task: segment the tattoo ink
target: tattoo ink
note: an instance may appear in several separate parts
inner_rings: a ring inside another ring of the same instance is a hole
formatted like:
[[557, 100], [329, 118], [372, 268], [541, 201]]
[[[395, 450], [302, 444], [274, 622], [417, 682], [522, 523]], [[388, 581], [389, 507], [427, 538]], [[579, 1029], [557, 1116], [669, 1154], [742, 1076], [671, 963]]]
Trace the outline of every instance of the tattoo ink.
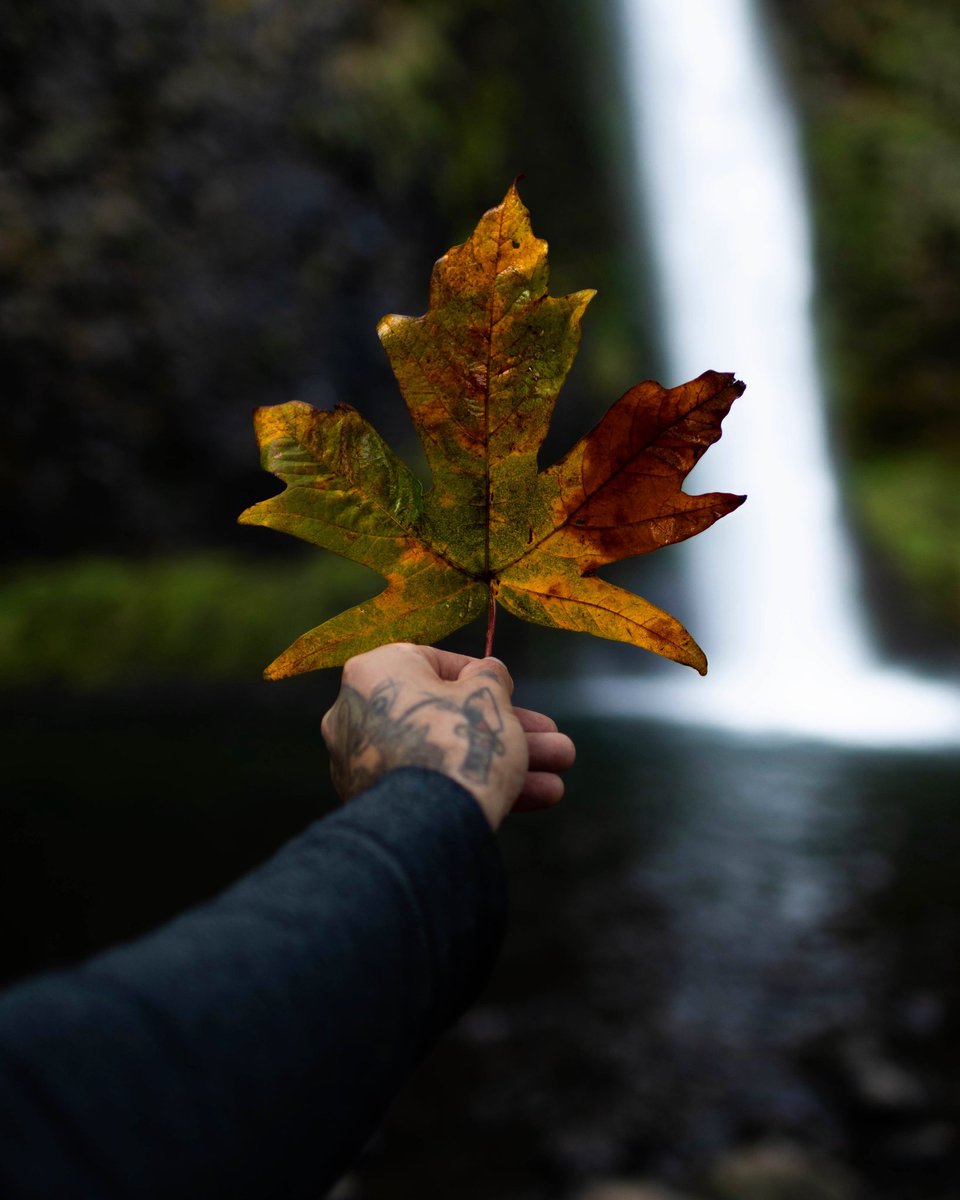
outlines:
[[342, 798], [346, 799], [369, 787], [385, 772], [400, 766], [421, 766], [449, 773], [446, 749], [432, 740], [429, 721], [416, 723], [415, 714], [431, 707], [464, 719], [453, 727], [454, 736], [467, 739], [467, 752], [457, 771], [467, 782], [488, 784], [493, 757], [505, 755], [506, 747], [502, 737], [504, 722], [491, 688], [483, 686], [474, 691], [460, 704], [445, 697], [427, 694], [401, 712], [394, 712], [400, 687], [394, 680], [384, 680], [366, 697], [348, 685], [342, 687], [336, 710], [336, 736], [339, 751], [330, 758], [335, 787]]
[[503, 729], [503, 721], [495, 700], [489, 688], [484, 687], [473, 693], [465, 700], [462, 711], [467, 723], [456, 727], [455, 732], [460, 736], [466, 736], [468, 740], [468, 751], [459, 769], [465, 778], [481, 783], [487, 783], [493, 755], [505, 755], [505, 746], [499, 735]]
[[398, 766], [415, 765], [441, 770], [445, 767], [446, 757], [444, 750], [427, 739], [427, 727], [414, 725], [407, 721], [407, 712], [395, 718], [392, 714], [399, 686], [388, 679], [376, 687], [368, 698], [347, 685], [341, 688], [338, 732], [343, 744], [342, 754], [331, 759], [334, 784], [341, 797], [346, 798], [366, 789], [388, 770]]

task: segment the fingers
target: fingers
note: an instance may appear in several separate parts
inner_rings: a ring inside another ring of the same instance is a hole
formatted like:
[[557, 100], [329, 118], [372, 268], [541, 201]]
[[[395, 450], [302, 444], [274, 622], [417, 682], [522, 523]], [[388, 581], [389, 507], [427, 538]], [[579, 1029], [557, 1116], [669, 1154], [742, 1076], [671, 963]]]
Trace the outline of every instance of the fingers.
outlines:
[[512, 694], [513, 682], [506, 667], [500, 660], [492, 658], [480, 659], [430, 646], [407, 643], [393, 643], [364, 653], [349, 660], [344, 669], [352, 674], [358, 671], [376, 673], [382, 672], [392, 663], [403, 662], [405, 673], [410, 672], [418, 673], [418, 666], [444, 681], [453, 682], [479, 674], [492, 674]]
[[576, 756], [575, 744], [567, 735], [557, 732], [533, 732], [527, 734], [529, 761], [529, 771], [534, 772], [544, 771], [554, 773], [569, 769], [574, 763]]
[[[468, 680], [478, 675], [493, 676], [507, 691], [508, 695], [512, 695], [514, 687], [512, 678], [505, 664], [497, 658], [489, 657], [480, 659], [457, 653], [438, 649], [434, 647], [409, 644], [410, 649], [420, 654], [430, 665], [441, 679], [452, 682]], [[399, 644], [405, 648], [406, 644]]]
[[557, 732], [557, 726], [554, 720], [543, 713], [519, 707], [514, 707], [513, 712], [525, 732]]
[[443, 650], [430, 646], [422, 646], [416, 645], [411, 648], [420, 653], [442, 680], [453, 682], [457, 681], [464, 669], [471, 664], [480, 661], [465, 655]]
[[529, 772], [524, 785], [512, 808], [511, 812], [525, 812], [541, 810], [555, 806], [562, 799], [564, 792], [564, 782], [558, 775], [547, 772]]
[[536, 723], [544, 723], [554, 728], [540, 731], [528, 731], [529, 769], [522, 789], [513, 807], [512, 812], [536, 811], [555, 806], [564, 795], [564, 783], [559, 774], [573, 765], [576, 755], [574, 743], [567, 735], [557, 732], [552, 721], [544, 715], [523, 710], [526, 719], [537, 718]]
[[497, 658], [488, 657], [481, 659], [470, 659], [459, 673], [458, 680], [462, 682], [478, 677], [490, 677], [497, 681], [505, 690], [508, 696], [512, 696], [514, 688], [514, 682], [505, 664]]

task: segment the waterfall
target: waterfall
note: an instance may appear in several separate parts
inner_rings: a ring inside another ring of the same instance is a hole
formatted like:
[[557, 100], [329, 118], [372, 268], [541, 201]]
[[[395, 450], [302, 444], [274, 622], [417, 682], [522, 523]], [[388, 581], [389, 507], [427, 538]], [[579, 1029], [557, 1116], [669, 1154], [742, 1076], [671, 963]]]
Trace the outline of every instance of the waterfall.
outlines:
[[672, 386], [710, 369], [734, 371], [748, 386], [725, 423], [723, 438], [692, 473], [685, 490], [746, 492], [747, 504], [683, 547], [688, 566], [690, 612], [678, 613], [707, 651], [711, 672], [705, 680], [658, 673], [652, 681], [604, 683], [603, 694], [609, 706], [636, 711], [674, 709], [679, 716], [743, 728], [871, 742], [960, 740], [960, 691], [879, 666], [866, 636], [826, 434], [810, 311], [813, 281], [806, 208], [795, 128], [750, 0], [619, 0], [639, 198], [650, 232], [669, 378], [662, 381]]

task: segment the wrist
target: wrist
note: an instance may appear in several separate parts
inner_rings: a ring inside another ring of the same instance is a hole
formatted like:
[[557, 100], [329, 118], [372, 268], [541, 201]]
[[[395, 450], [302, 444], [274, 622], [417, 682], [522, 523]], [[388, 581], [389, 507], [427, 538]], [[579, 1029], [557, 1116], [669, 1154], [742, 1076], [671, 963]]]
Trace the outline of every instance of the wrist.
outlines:
[[426, 771], [433, 775], [441, 776], [448, 784], [452, 784], [468, 797], [477, 808], [492, 831], [496, 832], [510, 808], [510, 804], [489, 789], [479, 789], [465, 781], [456, 771], [434, 766], [426, 766], [411, 763], [397, 765], [389, 774], [410, 770], [416, 772]]

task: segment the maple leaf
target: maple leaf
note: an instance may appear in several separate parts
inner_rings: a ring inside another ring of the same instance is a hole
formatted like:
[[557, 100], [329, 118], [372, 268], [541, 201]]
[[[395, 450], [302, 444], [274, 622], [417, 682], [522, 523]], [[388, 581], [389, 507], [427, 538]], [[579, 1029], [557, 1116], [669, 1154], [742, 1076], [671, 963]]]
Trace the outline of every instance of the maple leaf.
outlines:
[[432, 275], [429, 308], [423, 317], [386, 316], [377, 328], [423, 446], [433, 483], [428, 492], [363, 417], [347, 404], [325, 412], [298, 401], [256, 410], [255, 424], [264, 466], [286, 484], [285, 491], [246, 510], [238, 520], [288, 532], [374, 569], [387, 580], [385, 591], [302, 635], [264, 671], [272, 679], [344, 663], [348, 657], [393, 640], [434, 643], [488, 610], [490, 633], [496, 602], [523, 620], [627, 642], [706, 672], [706, 657], [679, 621], [653, 604], [596, 576], [597, 567], [692, 537], [741, 504], [745, 497], [720, 493], [692, 496], [682, 492], [683, 480], [707, 448], [720, 437], [722, 419], [745, 386], [730, 375], [710, 371], [676, 389], [645, 381], [628, 390], [559, 463], [541, 472], [536, 457], [548, 430], [557, 396], [578, 349], [581, 317], [594, 291], [553, 298], [548, 293], [547, 244], [536, 237], [514, 186], [501, 204], [486, 213], [469, 239], [437, 261]]

